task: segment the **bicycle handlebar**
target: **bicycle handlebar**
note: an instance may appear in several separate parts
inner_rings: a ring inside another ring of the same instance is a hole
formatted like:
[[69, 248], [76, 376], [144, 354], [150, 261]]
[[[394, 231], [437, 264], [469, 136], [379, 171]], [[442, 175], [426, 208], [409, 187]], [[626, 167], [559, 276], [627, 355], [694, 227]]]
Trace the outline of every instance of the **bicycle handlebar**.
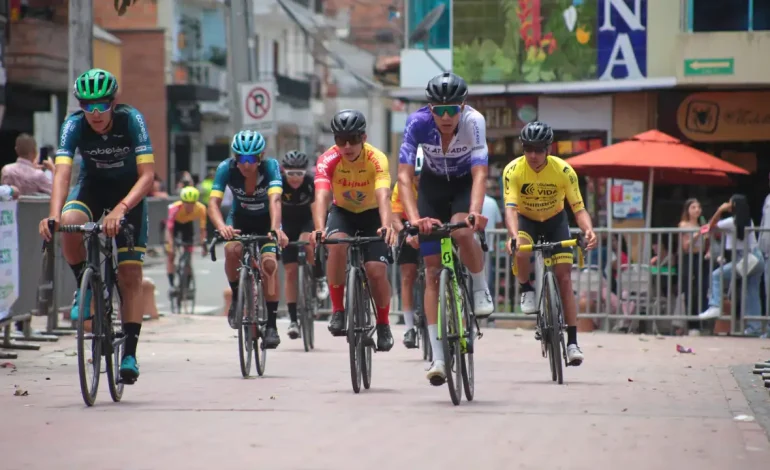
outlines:
[[512, 251], [530, 252], [535, 251], [542, 251], [546, 249], [565, 248], [571, 248], [577, 246], [582, 250], [586, 250], [586, 243], [583, 234], [579, 233], [575, 239], [571, 239], [555, 242], [544, 242], [532, 244], [520, 245], [517, 247], [515, 238], [510, 240]]
[[[448, 236], [455, 230], [467, 228], [470, 228], [468, 224], [463, 221], [463, 222], [439, 224], [433, 224], [433, 229], [431, 233], [441, 236]], [[411, 225], [408, 221], [404, 221], [404, 228], [402, 232], [412, 236], [419, 235], [419, 228]], [[485, 231], [475, 231], [479, 235], [479, 239], [483, 252], [488, 252], [488, 246], [486, 240]], [[469, 220], [472, 225], [474, 221], [474, 216], [470, 214]]]
[[269, 232], [273, 235], [255, 235], [251, 234], [241, 235], [235, 235], [230, 239], [224, 239], [215, 229], [213, 239], [209, 244], [207, 249], [210, 254], [212, 261], [216, 262], [216, 258], [215, 245], [224, 242], [231, 242], [231, 241], [244, 243], [248, 243], [257, 242], [255, 243], [274, 242], [278, 246], [276, 234], [273, 232]]
[[[362, 237], [358, 236], [341, 238], [327, 239], [321, 241], [321, 234], [319, 231], [316, 235], [316, 245], [323, 245], [346, 244], [357, 246], [377, 242], [384, 242], [384, 236], [374, 236]], [[315, 251], [315, 259], [316, 265], [319, 265], [321, 261], [321, 250], [317, 249]], [[388, 263], [392, 264], [393, 262], [392, 250], [388, 249], [386, 257], [387, 257]]]
[[[55, 228], [55, 221], [52, 219], [48, 219], [48, 226], [51, 233], [55, 232], [74, 233], [82, 233], [88, 235], [98, 235], [104, 232], [104, 228], [103, 224], [92, 222], [88, 222], [81, 225], [74, 224], [68, 225], [59, 225], [58, 229]], [[126, 240], [126, 247], [130, 253], [134, 251], [134, 228], [132, 224], [127, 223], [126, 218], [122, 218], [120, 222], [120, 230], [123, 234]]]

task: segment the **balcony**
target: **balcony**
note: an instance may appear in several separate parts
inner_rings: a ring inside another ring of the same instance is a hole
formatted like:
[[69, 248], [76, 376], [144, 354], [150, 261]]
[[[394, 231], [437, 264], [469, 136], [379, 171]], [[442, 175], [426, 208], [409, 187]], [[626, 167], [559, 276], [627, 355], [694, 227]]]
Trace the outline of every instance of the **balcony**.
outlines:
[[312, 88], [309, 81], [293, 79], [279, 74], [275, 74], [275, 78], [277, 86], [279, 98], [287, 102], [295, 107], [308, 108], [310, 105], [310, 101]]
[[58, 24], [35, 18], [25, 18], [12, 24], [11, 39], [7, 46], [4, 59], [8, 82], [28, 85], [37, 88], [54, 91], [66, 91], [71, 86], [68, 77], [68, 33], [66, 24]]
[[217, 90], [221, 93], [227, 93], [229, 86], [226, 69], [208, 62], [186, 62], [188, 83]]

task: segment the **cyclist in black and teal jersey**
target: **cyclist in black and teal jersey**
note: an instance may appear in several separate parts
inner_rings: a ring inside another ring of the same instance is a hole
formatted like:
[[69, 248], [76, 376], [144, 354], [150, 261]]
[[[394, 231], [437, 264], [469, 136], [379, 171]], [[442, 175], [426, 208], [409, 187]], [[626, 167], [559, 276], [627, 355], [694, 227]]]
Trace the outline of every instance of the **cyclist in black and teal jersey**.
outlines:
[[[50, 202], [49, 218], [40, 221], [39, 230], [44, 239], [50, 240], [49, 220], [64, 224], [82, 224], [100, 219], [105, 211], [110, 210], [102, 221], [106, 235], [115, 238], [118, 249], [118, 273], [122, 306], [121, 311], [126, 342], [120, 371], [125, 383], [133, 383], [140, 374], [136, 359], [136, 351], [143, 315], [141, 299], [142, 267], [148, 235], [148, 218], [145, 198], [152, 189], [155, 171], [154, 156], [146, 122], [142, 114], [133, 107], [114, 103], [118, 88], [117, 80], [110, 72], [100, 69], [92, 69], [79, 76], [74, 84], [74, 95], [79, 101], [81, 109], [68, 116], [61, 127], [61, 137], [55, 160], [56, 168]], [[76, 278], [79, 287], [85, 267], [86, 254], [83, 245], [83, 234], [62, 233], [62, 251]], [[120, 222], [124, 216], [134, 229], [134, 252], [129, 254], [124, 236], [119, 234]], [[81, 152], [82, 160], [78, 182], [68, 194], [72, 163], [77, 148]], [[80, 305], [91, 305], [90, 294], [81, 302], [76, 294], [71, 311], [73, 321], [79, 317]]]
[[[242, 130], [233, 137], [231, 146], [234, 156], [220, 163], [216, 172], [208, 206], [209, 218], [222, 237], [229, 240], [237, 233], [259, 235], [277, 234], [279, 243], [283, 248], [289, 242], [281, 228], [281, 210], [282, 178], [278, 162], [274, 159], [264, 157], [266, 142], [260, 133], [249, 130]], [[280, 343], [276, 322], [279, 296], [277, 281], [277, 248], [275, 243], [262, 244], [260, 251], [262, 274], [266, 287], [265, 296], [268, 313], [265, 346], [271, 349], [277, 348]], [[227, 316], [231, 328], [235, 329], [235, 306], [238, 293], [238, 268], [241, 258], [241, 244], [228, 242], [225, 247], [225, 271], [232, 290], [232, 302]], [[229, 186], [232, 192], [234, 201], [227, 219], [223, 218], [220, 208], [225, 190]]]

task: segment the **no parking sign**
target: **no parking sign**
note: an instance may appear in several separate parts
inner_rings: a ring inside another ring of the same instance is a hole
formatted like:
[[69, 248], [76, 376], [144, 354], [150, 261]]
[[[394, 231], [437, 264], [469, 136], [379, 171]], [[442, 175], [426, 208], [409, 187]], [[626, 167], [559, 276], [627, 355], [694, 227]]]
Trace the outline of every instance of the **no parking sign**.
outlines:
[[275, 133], [276, 129], [274, 115], [275, 84], [272, 82], [256, 82], [258, 83], [240, 84], [241, 109], [241, 113], [243, 117], [243, 127], [255, 130], [265, 134], [270, 134]]

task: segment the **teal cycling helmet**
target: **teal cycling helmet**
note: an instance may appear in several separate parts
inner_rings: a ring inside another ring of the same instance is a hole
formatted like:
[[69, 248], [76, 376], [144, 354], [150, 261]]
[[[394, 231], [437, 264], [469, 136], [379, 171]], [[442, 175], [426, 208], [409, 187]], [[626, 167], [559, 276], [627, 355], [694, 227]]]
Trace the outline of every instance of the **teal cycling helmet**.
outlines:
[[257, 155], [262, 153], [266, 147], [266, 142], [264, 137], [258, 132], [250, 130], [242, 130], [233, 137], [231, 148], [234, 153], [240, 155]]

